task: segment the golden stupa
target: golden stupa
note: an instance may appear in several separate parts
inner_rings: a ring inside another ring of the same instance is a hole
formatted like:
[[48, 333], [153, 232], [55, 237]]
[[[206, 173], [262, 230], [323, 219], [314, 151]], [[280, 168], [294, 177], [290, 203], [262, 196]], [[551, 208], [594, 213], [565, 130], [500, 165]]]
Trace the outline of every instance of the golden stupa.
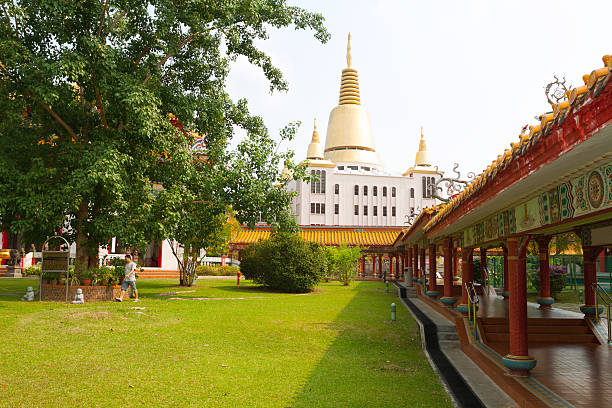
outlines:
[[443, 172], [439, 171], [437, 167], [431, 165], [429, 153], [427, 150], [423, 132], [423, 128], [421, 125], [421, 134], [419, 144], [419, 149], [416, 154], [414, 166], [410, 167], [407, 171], [402, 174], [404, 176], [408, 176], [415, 173], [438, 174], [442, 176]]
[[363, 164], [383, 168], [379, 155], [375, 150], [371, 128], [369, 112], [360, 104], [359, 86], [357, 70], [351, 67], [352, 63], [351, 46], [351, 37], [349, 32], [347, 50], [347, 68], [342, 70], [339, 104], [330, 112], [324, 154], [324, 158], [335, 163], [350, 163]]
[[322, 160], [324, 159], [323, 147], [321, 146], [317, 129], [316, 122], [316, 117], [314, 120], [314, 128], [311, 142], [308, 147], [307, 152], [307, 159]]

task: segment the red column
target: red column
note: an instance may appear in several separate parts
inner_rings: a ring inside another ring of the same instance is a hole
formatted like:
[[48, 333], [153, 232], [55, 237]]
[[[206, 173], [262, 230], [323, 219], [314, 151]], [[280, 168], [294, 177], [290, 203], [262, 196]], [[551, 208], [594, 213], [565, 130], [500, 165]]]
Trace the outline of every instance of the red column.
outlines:
[[373, 276], [376, 276], [377, 271], [376, 268], [376, 256], [374, 255], [371, 256], [372, 260], [372, 268]]
[[509, 275], [508, 260], [508, 250], [507, 246], [502, 246], [503, 252], [503, 271], [504, 287], [502, 295], [505, 301], [509, 296], [509, 278], [508, 280]]
[[[603, 248], [587, 246], [582, 245], [583, 253], [584, 275], [584, 283], [585, 305], [581, 306], [581, 311], [587, 316], [595, 316], [595, 298], [596, 294], [594, 290], [593, 286], [597, 281], [595, 260]], [[604, 309], [600, 307], [600, 312]]]
[[383, 274], [383, 257], [381, 254], [378, 258], [378, 267], [379, 265], [378, 271], [378, 273], [382, 278]]
[[398, 279], [401, 273], [400, 266], [400, 256], [398, 253], [396, 256], [396, 267], [395, 278]]
[[453, 251], [454, 268], [453, 269], [453, 278], [458, 278], [459, 268], [459, 261], [458, 248], [454, 248]]
[[399, 257], [399, 266], [398, 275], [401, 277], [403, 277], [404, 271], [404, 267], [405, 263], [404, 259], [405, 257], [403, 253], [402, 253], [398, 255]]
[[426, 262], [426, 254], [425, 247], [421, 248], [420, 249], [420, 278], [422, 283], [424, 284], [425, 282]]
[[549, 247], [550, 237], [541, 237], [537, 239], [539, 251], [539, 265], [540, 271], [539, 275], [540, 279], [540, 289], [539, 298], [537, 299], [541, 309], [550, 309], [552, 304], [554, 303], [554, 299], [551, 297], [550, 284], [549, 252]]
[[462, 297], [461, 304], [458, 305], [458, 310], [464, 313], [468, 313], [468, 295], [465, 286], [465, 282], [473, 282], [473, 248], [468, 248], [462, 247], [461, 251], [462, 271]]
[[416, 278], [418, 278], [419, 274], [418, 273], [418, 260], [419, 256], [418, 245], [414, 245], [413, 250], [413, 276]]
[[456, 302], [456, 298], [453, 297], [452, 289], [453, 287], [453, 261], [452, 257], [453, 251], [453, 242], [450, 238], [445, 241], [444, 246], [444, 296], [440, 298], [441, 302], [450, 307]]
[[391, 254], [389, 257], [389, 278], [392, 278], [394, 275], [394, 263], [395, 261], [393, 256]]
[[429, 275], [428, 290], [426, 293], [428, 296], [435, 297], [439, 295], [439, 292], [437, 291], [436, 274], [436, 264], [437, 266], [436, 257], [436, 244], [429, 244]]
[[520, 248], [518, 239], [513, 237], [507, 239], [509, 276], [509, 287], [510, 291], [509, 304], [509, 354], [503, 357], [502, 361], [505, 366], [509, 368], [512, 375], [519, 376], [529, 376], [529, 370], [536, 366], [536, 360], [528, 355], [527, 309], [526, 288], [526, 256], [525, 256], [528, 239]]

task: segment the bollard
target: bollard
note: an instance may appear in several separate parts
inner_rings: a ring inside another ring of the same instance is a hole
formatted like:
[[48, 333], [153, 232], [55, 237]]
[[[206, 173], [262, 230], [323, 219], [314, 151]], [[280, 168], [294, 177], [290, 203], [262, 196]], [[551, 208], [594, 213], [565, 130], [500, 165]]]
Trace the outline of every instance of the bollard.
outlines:
[[240, 271], [238, 271], [237, 276], [237, 283], [238, 287], [240, 285], [240, 281], [241, 275]]
[[389, 290], [389, 282], [385, 282], [386, 286], [386, 291], [388, 294]]
[[393, 303], [391, 305], [391, 321], [396, 321], [396, 305], [397, 304]]

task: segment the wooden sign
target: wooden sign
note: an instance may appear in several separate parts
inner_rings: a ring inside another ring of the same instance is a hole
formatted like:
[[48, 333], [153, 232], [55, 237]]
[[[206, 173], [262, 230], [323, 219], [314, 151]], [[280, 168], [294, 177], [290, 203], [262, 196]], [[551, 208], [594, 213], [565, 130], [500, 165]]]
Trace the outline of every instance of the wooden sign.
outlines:
[[49, 272], [67, 272], [69, 267], [69, 251], [42, 251], [42, 273]]

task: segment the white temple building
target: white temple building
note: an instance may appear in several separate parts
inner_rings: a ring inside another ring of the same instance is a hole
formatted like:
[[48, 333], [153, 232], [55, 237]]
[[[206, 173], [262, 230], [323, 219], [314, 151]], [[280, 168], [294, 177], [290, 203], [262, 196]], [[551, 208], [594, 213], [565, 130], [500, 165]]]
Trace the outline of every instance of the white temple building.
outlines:
[[428, 185], [435, 184], [443, 175], [431, 162], [422, 131], [414, 165], [402, 174], [385, 173], [382, 161], [375, 149], [368, 110], [361, 105], [357, 70], [351, 66], [351, 47], [349, 34], [347, 53], [347, 68], [342, 70], [339, 103], [330, 113], [324, 148], [321, 143], [315, 122], [312, 140], [308, 147], [306, 161], [310, 173], [318, 176], [318, 181], [312, 183], [290, 180], [287, 185], [288, 190], [298, 192], [291, 206], [299, 225], [370, 226], [405, 226], [411, 213], [419, 213], [423, 208], [437, 204], [435, 200], [429, 193]]

